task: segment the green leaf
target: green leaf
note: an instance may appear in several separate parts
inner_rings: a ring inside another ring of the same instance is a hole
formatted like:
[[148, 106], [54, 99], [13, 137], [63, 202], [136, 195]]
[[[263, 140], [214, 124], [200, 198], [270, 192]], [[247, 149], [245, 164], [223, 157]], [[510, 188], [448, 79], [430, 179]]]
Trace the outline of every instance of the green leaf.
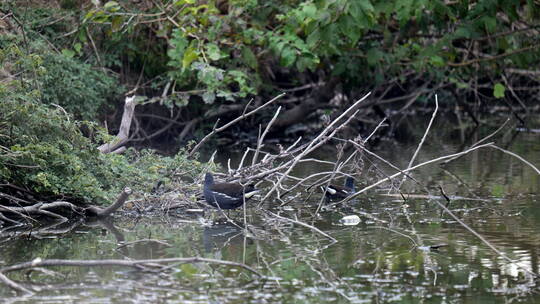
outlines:
[[315, 28], [308, 36], [306, 40], [306, 45], [307, 43], [308, 47], [312, 49], [319, 43], [320, 39], [320, 32], [318, 28]]
[[185, 69], [190, 66], [190, 65], [193, 61], [199, 57], [199, 56], [195, 48], [191, 47], [189, 47], [185, 52], [182, 61], [182, 68]]
[[73, 47], [75, 51], [79, 54], [81, 53], [82, 45], [81, 43], [75, 43]]
[[63, 49], [62, 52], [62, 54], [66, 57], [70, 58], [74, 57], [75, 53], [73, 50], [67, 49]]
[[119, 10], [120, 9], [120, 5], [115, 1], [110, 1], [106, 3], [105, 2], [104, 9], [111, 12], [115, 12]]
[[296, 58], [296, 50], [288, 46], [287, 46], [285, 47], [284, 47], [281, 53], [280, 64], [286, 67], [289, 67], [295, 62]]
[[493, 92], [493, 96], [496, 98], [502, 98], [505, 96], [505, 92], [506, 88], [500, 83], [496, 83], [494, 86]]
[[206, 51], [207, 55], [210, 60], [216, 61], [222, 58], [222, 56], [221, 52], [219, 48], [220, 47], [215, 44], [211, 43], [207, 43], [209, 44], [206, 44]]
[[214, 102], [216, 97], [215, 93], [212, 91], [205, 91], [202, 96], [203, 100], [205, 103], [210, 104]]
[[250, 68], [255, 69], [258, 67], [258, 62], [256, 57], [252, 50], [249, 47], [245, 46], [242, 49], [242, 57], [244, 61]]
[[430, 62], [433, 66], [440, 67], [444, 66], [445, 65], [444, 60], [442, 57], [435, 55], [430, 57]]
[[317, 18], [316, 17], [317, 9], [315, 5], [316, 4], [310, 3], [303, 5], [302, 11], [306, 17], [313, 19]]

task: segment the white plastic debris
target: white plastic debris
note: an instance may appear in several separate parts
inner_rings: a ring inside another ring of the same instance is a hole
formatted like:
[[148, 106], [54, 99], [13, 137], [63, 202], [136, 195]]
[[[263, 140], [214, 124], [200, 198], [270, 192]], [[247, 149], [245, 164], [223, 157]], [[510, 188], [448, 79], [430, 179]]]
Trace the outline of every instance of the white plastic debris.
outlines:
[[361, 221], [359, 216], [355, 215], [347, 215], [349, 216], [344, 216], [339, 222], [344, 225], [358, 225]]

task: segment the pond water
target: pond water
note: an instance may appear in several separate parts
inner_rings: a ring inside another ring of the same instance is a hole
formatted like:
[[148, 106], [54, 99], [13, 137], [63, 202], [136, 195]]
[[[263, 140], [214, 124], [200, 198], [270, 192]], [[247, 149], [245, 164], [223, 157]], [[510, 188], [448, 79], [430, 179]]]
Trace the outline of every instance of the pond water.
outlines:
[[[82, 303], [336, 303], [539, 303], [539, 283], [527, 272], [540, 273], [540, 175], [517, 159], [494, 149], [479, 149], [445, 166], [434, 165], [423, 167], [412, 175], [422, 185], [406, 182], [401, 188], [403, 192], [426, 195], [426, 187], [432, 195], [440, 195], [439, 185], [454, 199], [448, 206], [460, 219], [514, 262], [504, 259], [447, 214], [442, 214], [436, 200], [446, 205], [446, 201], [441, 197], [411, 196], [405, 203], [400, 196], [389, 196], [390, 184], [385, 184], [347, 203], [316, 212], [321, 196], [315, 189], [309, 202], [297, 198], [285, 207], [273, 204], [264, 207], [277, 214], [311, 225], [331, 236], [336, 242], [313, 229], [287, 221], [281, 221], [254, 207], [258, 202], [252, 202], [247, 210], [249, 232], [224, 222], [209, 226], [204, 225], [195, 217], [168, 216], [118, 217], [106, 222], [70, 223], [50, 227], [51, 235], [4, 230], [0, 253], [1, 264], [8, 265], [37, 259], [151, 259], [173, 257], [202, 257], [243, 263], [263, 273], [263, 279], [241, 268], [204, 263], [172, 264], [166, 272], [146, 272], [124, 267], [51, 267], [43, 271], [9, 273], [10, 278], [23, 285], [42, 290], [31, 296], [22, 296], [0, 284], [0, 295], [5, 302]], [[428, 137], [416, 163], [456, 152], [489, 134], [499, 126], [474, 130], [448, 122], [439, 122]], [[372, 150], [399, 167], [406, 168], [427, 124], [427, 120], [403, 122], [396, 141], [383, 141]], [[511, 128], [492, 138], [499, 146], [518, 154], [538, 167], [540, 163], [540, 134]], [[381, 164], [366, 160], [358, 189], [394, 172]], [[320, 165], [304, 165], [294, 172], [299, 176], [325, 169]], [[331, 160], [337, 153], [328, 145], [313, 156]], [[344, 225], [340, 220], [347, 215], [357, 215], [361, 221], [355, 225]], [[229, 216], [243, 224], [243, 211], [232, 211]]]

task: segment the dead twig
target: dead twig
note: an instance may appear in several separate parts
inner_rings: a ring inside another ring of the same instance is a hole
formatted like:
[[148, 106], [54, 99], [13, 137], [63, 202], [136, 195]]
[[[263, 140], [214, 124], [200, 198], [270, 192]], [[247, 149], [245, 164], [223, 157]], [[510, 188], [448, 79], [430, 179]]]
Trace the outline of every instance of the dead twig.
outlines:
[[258, 157], [259, 152], [262, 146], [262, 143], [271, 126], [274, 122], [278, 116], [280, 112], [281, 108], [281, 105], [276, 111], [276, 112], [271, 120], [267, 125], [264, 131], [257, 141], [257, 147], [254, 155], [252, 161], [252, 166], [255, 165], [256, 162]]
[[195, 152], [197, 152], [204, 143], [213, 135], [226, 129], [237, 122], [246, 118], [254, 114], [263, 108], [270, 104], [274, 102], [285, 95], [285, 93], [282, 93], [264, 104], [245, 114], [247, 107], [245, 109], [243, 114], [235, 119], [224, 125], [216, 129], [217, 123], [214, 126], [213, 131], [208, 134], [189, 152], [188, 157], [189, 158], [193, 156]]
[[[439, 106], [438, 101], [438, 97], [436, 93], [435, 95], [435, 107], [434, 111], [422, 138], [413, 155], [409, 162], [407, 168], [410, 168], [413, 164], [419, 152], [423, 145], [430, 130], [434, 120], [438, 111]], [[399, 189], [405, 180], [407, 176], [405, 175], [404, 174], [400, 183], [397, 187], [397, 189]]]
[[287, 165], [287, 169], [284, 174], [279, 177], [275, 185], [267, 193], [261, 201], [265, 200], [274, 192], [284, 179], [292, 170], [298, 163], [301, 159], [318, 147], [329, 140], [338, 130], [346, 125], [355, 115], [351, 115], [347, 121], [338, 127], [329, 135], [328, 134], [337, 124], [342, 119], [348, 115], [362, 102], [370, 96], [370, 92], [357, 101], [327, 126], [316, 138], [312, 140], [302, 152], [298, 155]]

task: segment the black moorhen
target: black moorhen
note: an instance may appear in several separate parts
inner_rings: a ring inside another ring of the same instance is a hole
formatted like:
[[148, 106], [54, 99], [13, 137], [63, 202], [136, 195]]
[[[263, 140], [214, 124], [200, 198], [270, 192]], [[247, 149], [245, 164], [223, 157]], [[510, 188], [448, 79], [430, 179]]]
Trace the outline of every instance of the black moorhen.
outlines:
[[329, 200], [340, 200], [345, 198], [350, 195], [355, 193], [354, 180], [352, 177], [347, 177], [344, 186], [334, 185], [330, 185], [326, 188], [326, 192], [323, 186], [321, 186], [321, 190], [325, 193], [326, 198]]
[[205, 176], [204, 189], [204, 196], [207, 203], [214, 207], [222, 209], [234, 209], [239, 207], [256, 193], [260, 191], [253, 186], [255, 185], [249, 185], [245, 187], [237, 183], [214, 183], [214, 179], [211, 173], [207, 172]]

